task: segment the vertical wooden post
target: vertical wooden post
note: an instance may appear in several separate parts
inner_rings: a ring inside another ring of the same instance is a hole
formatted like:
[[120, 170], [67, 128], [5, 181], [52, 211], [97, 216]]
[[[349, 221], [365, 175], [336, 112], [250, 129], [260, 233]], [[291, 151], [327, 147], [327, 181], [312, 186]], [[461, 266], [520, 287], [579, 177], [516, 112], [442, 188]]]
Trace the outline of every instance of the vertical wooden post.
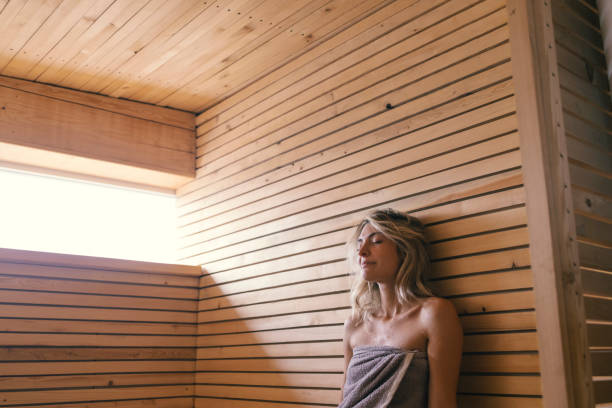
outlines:
[[586, 336], [585, 316], [581, 285], [573, 210], [559, 82], [557, 75], [557, 62], [550, 0], [508, 0], [509, 25], [523, 173], [527, 197], [527, 208], [531, 261], [533, 271], [536, 302], [536, 314], [544, 403], [544, 407], [556, 408], [593, 407], [594, 403], [591, 375], [591, 365]]

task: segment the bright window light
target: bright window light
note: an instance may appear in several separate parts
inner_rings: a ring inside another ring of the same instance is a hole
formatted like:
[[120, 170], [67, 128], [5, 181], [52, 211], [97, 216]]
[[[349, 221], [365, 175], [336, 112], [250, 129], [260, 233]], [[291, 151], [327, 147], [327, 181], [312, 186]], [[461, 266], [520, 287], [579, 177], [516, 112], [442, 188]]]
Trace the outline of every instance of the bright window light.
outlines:
[[175, 196], [108, 185], [16, 171], [5, 169], [0, 169], [0, 247], [6, 248], [154, 262], [174, 263], [177, 258], [176, 210]]

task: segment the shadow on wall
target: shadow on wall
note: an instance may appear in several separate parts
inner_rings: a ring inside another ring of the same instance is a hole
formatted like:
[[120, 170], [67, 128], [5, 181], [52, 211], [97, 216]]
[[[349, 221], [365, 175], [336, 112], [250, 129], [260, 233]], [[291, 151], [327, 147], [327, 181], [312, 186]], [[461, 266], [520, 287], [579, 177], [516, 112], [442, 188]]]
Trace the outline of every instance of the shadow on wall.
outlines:
[[237, 281], [231, 280], [231, 272], [210, 274], [202, 276], [198, 318], [199, 330], [196, 370], [196, 406], [208, 406], [221, 403], [220, 398], [226, 406], [244, 406], [245, 400], [295, 403], [316, 403], [322, 406], [337, 406], [340, 398], [339, 386], [341, 382], [343, 368], [342, 345], [342, 324], [348, 312], [346, 304], [348, 300], [347, 286], [349, 282], [343, 260], [335, 263], [272, 273]]

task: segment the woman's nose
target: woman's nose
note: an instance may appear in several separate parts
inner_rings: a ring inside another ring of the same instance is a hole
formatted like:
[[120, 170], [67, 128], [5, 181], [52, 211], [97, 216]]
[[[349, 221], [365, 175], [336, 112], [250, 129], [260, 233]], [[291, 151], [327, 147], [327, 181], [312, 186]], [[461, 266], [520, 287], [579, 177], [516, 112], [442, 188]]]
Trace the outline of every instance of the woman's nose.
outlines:
[[360, 244], [359, 243], [358, 252], [359, 255], [363, 255], [367, 253], [368, 249], [367, 241], [365, 241]]

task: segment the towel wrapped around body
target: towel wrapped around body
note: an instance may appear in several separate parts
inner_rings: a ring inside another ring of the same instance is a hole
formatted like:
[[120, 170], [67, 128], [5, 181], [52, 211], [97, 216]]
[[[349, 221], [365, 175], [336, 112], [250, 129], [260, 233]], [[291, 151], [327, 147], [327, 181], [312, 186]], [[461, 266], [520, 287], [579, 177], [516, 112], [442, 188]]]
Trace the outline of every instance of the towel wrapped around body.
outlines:
[[428, 377], [429, 371], [426, 352], [408, 351], [389, 346], [358, 346], [353, 349], [353, 354], [346, 372], [346, 381], [343, 391], [343, 399], [338, 408], [427, 408]]

